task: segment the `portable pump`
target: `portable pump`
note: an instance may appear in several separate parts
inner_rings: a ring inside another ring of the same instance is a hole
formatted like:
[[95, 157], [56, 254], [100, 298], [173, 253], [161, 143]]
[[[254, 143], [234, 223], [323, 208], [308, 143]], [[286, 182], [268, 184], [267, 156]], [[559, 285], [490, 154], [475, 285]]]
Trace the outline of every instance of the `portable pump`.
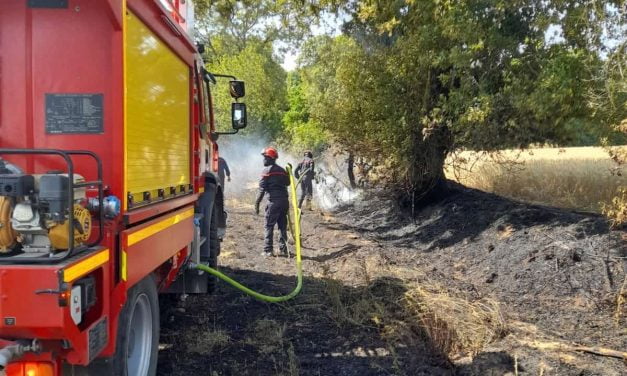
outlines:
[[[52, 172], [47, 174], [33, 175], [20, 173], [16, 174], [0, 174], [0, 252], [5, 253], [20, 250], [28, 255], [37, 256], [44, 254], [67, 250], [69, 246], [69, 210], [73, 210], [74, 220], [72, 225], [74, 229], [74, 245], [80, 245], [86, 242], [91, 234], [91, 215], [86, 206], [86, 191], [85, 187], [75, 189], [73, 207], [69, 207], [67, 196], [71, 185], [67, 174]], [[84, 178], [78, 174], [74, 174], [74, 184], [83, 182]]]

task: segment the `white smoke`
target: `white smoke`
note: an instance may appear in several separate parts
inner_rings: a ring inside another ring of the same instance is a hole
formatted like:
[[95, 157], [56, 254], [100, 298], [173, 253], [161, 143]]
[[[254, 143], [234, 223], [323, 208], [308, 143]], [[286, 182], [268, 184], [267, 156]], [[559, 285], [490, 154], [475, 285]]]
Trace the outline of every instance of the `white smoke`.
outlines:
[[[233, 198], [253, 204], [255, 199], [261, 174], [264, 168], [263, 163], [263, 158], [261, 153], [264, 148], [270, 146], [277, 147], [261, 137], [232, 135], [230, 136], [224, 136], [218, 141], [219, 145], [219, 154], [227, 163], [231, 173], [231, 182], [225, 181], [225, 199]], [[277, 164], [285, 168], [287, 163], [291, 163], [296, 166], [298, 159], [290, 155], [278, 147], [279, 157]]]
[[[225, 181], [225, 199], [236, 199], [246, 203], [253, 204], [257, 193], [258, 185], [264, 167], [261, 152], [266, 146], [273, 146], [277, 148], [279, 154], [278, 165], [285, 168], [289, 162], [295, 168], [303, 157], [293, 155], [261, 137], [233, 135], [234, 136], [223, 136], [218, 142], [220, 146], [219, 154], [228, 164], [231, 174], [231, 182]], [[314, 183], [314, 202], [317, 207], [324, 210], [331, 210], [341, 205], [350, 203], [359, 197], [359, 191], [351, 189], [345, 180], [337, 177], [346, 175], [345, 161], [340, 157], [327, 156], [315, 158], [317, 179]], [[298, 197], [302, 194], [298, 188]]]
[[328, 152], [316, 159], [317, 181], [314, 186], [314, 199], [318, 207], [325, 210], [332, 210], [342, 205], [350, 204], [360, 197], [361, 191], [357, 189], [352, 189], [348, 180], [347, 171], [347, 159], [345, 155]]
[[332, 175], [328, 174], [318, 179], [319, 182], [314, 185], [314, 196], [317, 206], [325, 210], [332, 210], [341, 205], [349, 204], [359, 197], [360, 192], [352, 189], [339, 179]]

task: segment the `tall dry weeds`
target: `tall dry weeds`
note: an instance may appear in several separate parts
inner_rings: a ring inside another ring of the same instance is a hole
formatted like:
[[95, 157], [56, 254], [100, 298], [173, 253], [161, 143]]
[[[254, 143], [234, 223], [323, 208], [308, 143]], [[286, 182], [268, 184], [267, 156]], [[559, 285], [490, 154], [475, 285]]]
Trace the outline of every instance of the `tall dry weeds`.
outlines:
[[422, 327], [432, 342], [443, 352], [450, 355], [470, 353], [474, 354], [480, 352], [486, 345], [504, 336], [507, 332], [507, 326], [497, 302], [491, 299], [484, 299], [472, 302], [463, 298], [452, 296], [444, 290], [430, 290], [420, 287], [415, 287], [405, 294], [403, 305], [412, 318], [421, 322]]
[[[461, 354], [472, 354], [480, 352], [486, 345], [504, 336], [507, 332], [507, 326], [497, 302], [491, 299], [470, 300], [460, 296], [455, 296], [431, 282], [424, 282], [420, 285], [407, 283], [393, 278], [378, 278], [364, 288], [347, 289], [341, 287], [335, 281], [329, 280], [326, 289], [328, 303], [327, 312], [338, 326], [345, 328], [352, 326], [368, 326], [378, 329], [382, 338], [389, 342], [391, 352], [398, 346], [417, 349], [427, 346], [438, 353], [449, 357]], [[431, 287], [425, 288], [425, 284]]]
[[[604, 205], [609, 205], [619, 192], [620, 188], [627, 186], [627, 176], [617, 169], [615, 163], [603, 148], [586, 148], [578, 148], [514, 150], [506, 150], [495, 153], [462, 152], [454, 155], [447, 169], [447, 176], [467, 186], [518, 200], [571, 209], [601, 212]], [[627, 152], [627, 147], [615, 148], [616, 152]]]

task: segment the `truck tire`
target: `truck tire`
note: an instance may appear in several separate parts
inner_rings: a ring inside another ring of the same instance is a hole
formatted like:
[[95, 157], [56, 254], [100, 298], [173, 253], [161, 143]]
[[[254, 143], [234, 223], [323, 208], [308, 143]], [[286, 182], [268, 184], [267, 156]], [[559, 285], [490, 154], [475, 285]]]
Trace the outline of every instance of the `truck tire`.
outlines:
[[156, 283], [153, 276], [149, 275], [139, 282], [129, 290], [126, 302], [119, 317], [116, 347], [116, 352], [112, 358], [98, 360], [89, 366], [89, 376], [117, 375], [122, 376], [152, 376], [156, 375], [158, 352], [159, 335], [160, 329], [158, 295]]
[[[210, 225], [209, 238], [209, 258], [208, 263], [211, 268], [218, 269], [218, 257], [220, 253], [220, 240], [218, 236], [218, 211], [220, 208], [214, 205], [212, 212]], [[215, 291], [217, 284], [218, 278], [212, 275], [210, 275], [208, 279], [208, 292], [211, 293]]]

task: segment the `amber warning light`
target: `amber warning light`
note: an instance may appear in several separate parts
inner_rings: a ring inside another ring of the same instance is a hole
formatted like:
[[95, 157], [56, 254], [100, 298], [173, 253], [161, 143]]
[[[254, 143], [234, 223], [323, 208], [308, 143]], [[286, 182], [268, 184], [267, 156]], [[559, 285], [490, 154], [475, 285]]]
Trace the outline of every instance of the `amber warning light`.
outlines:
[[54, 371], [53, 364], [48, 362], [17, 362], [9, 364], [6, 370], [6, 376], [54, 376]]

